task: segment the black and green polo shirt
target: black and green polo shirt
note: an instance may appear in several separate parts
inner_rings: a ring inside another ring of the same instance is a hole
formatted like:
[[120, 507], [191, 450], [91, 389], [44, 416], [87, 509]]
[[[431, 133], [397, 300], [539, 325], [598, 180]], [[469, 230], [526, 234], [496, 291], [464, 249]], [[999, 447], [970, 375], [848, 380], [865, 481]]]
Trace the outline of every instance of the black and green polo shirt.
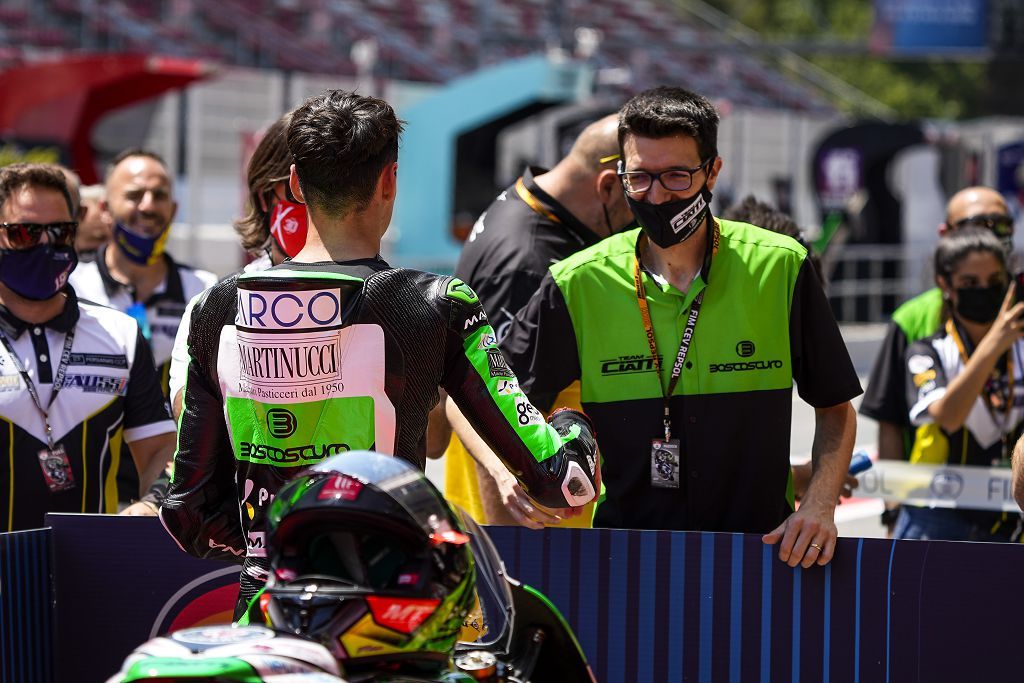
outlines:
[[[701, 274], [686, 293], [643, 274], [663, 373], [661, 384], [657, 381], [636, 297], [633, 278], [639, 229], [611, 237], [552, 266], [538, 291], [517, 317], [502, 346], [523, 388], [538, 407], [548, 408], [556, 393], [580, 379], [583, 408], [594, 421], [602, 456], [606, 496], [596, 512], [595, 526], [767, 533], [792, 511], [786, 497], [789, 469], [792, 387], [795, 379], [801, 397], [816, 408], [847, 402], [862, 391], [825, 295], [802, 246], [794, 240], [747, 224], [721, 220], [719, 244], [713, 255], [710, 250]], [[650, 440], [662, 436], [662, 386], [666, 386], [692, 300], [701, 289], [706, 291], [683, 372], [670, 401], [673, 435], [681, 440], [681, 485], [677, 490], [651, 486]]]

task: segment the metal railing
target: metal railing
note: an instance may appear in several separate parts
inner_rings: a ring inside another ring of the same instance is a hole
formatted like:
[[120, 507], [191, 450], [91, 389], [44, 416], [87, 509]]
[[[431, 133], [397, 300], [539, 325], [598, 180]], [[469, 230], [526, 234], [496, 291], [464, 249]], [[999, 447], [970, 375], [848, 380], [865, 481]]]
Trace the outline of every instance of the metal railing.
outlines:
[[[885, 322], [897, 306], [908, 298], [920, 292], [924, 288], [918, 278], [909, 277], [905, 274], [914, 270], [907, 267], [907, 250], [901, 244], [843, 244], [825, 257], [828, 282], [827, 291], [836, 319], [841, 322]], [[921, 255], [912, 253], [909, 258], [919, 260]]]

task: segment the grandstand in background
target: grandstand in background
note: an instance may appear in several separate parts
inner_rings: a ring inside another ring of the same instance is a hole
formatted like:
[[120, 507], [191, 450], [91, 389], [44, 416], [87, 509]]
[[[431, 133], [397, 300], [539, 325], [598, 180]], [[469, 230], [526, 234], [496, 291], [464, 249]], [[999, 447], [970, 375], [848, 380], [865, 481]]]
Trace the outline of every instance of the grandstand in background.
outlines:
[[[181, 259], [223, 274], [237, 269], [243, 258], [230, 224], [243, 211], [243, 167], [262, 129], [281, 114], [326, 88], [355, 89], [387, 99], [410, 124], [403, 142], [402, 192], [383, 249], [392, 264], [444, 271], [454, 266], [464, 229], [526, 163], [552, 163], [572, 133], [544, 134], [546, 117], [559, 117], [574, 107], [612, 110], [631, 94], [658, 84], [682, 85], [712, 98], [722, 116], [718, 146], [725, 163], [715, 193], [715, 212], [751, 192], [790, 213], [813, 242], [827, 225], [843, 227], [824, 254], [833, 307], [841, 321], [882, 321], [897, 303], [928, 285], [921, 258], [931, 250], [946, 195], [968, 183], [993, 185], [1024, 207], [1024, 119], [905, 125], [910, 139], [895, 146], [897, 113], [697, 0], [181, 0], [0, 0], [0, 71], [83, 55], [140, 55], [170, 57], [168, 66], [192, 71], [195, 82], [97, 112], [80, 137], [89, 159], [56, 140], [61, 160], [91, 169], [93, 178], [120, 149], [142, 145], [163, 154], [176, 176], [179, 207], [170, 250]], [[12, 127], [0, 133], [3, 142], [25, 150], [56, 142]], [[537, 76], [512, 84], [504, 74], [529, 69]], [[463, 97], [436, 104], [445, 93], [462, 88]], [[497, 98], [512, 93], [506, 109], [492, 111]], [[33, 109], [19, 121], [52, 120]], [[424, 134], [442, 146], [425, 153]], [[552, 90], [542, 80], [549, 75], [559, 84]], [[67, 114], [60, 99], [47, 105]], [[1018, 230], [1024, 230], [1024, 209], [1018, 213]]]
[[590, 60], [603, 76], [597, 85], [613, 93], [635, 92], [660, 83], [677, 83], [735, 106], [824, 113], [832, 110], [837, 95], [848, 109], [863, 105], [854, 94], [843, 93], [811, 72], [783, 74], [772, 65], [742, 49], [742, 41], [728, 37], [708, 23], [711, 10], [705, 6], [699, 16], [669, 0], [518, 0], [509, 3], [493, 0], [183, 0], [4, 0], [0, 6], [0, 68], [47, 56], [79, 52], [139, 52], [208, 59], [229, 65], [342, 76], [438, 83], [513, 58], [543, 51], [560, 51]]

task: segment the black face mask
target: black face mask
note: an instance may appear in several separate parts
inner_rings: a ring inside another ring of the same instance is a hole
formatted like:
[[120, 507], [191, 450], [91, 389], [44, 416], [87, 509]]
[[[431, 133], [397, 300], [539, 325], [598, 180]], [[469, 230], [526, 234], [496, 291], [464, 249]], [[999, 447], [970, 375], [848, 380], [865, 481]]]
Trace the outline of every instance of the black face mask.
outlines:
[[683, 242], [690, 238], [700, 227], [709, 214], [712, 194], [705, 183], [701, 190], [692, 197], [655, 205], [635, 200], [626, 194], [627, 202], [643, 231], [653, 243], [662, 248], [667, 248]]
[[994, 321], [997, 316], [1006, 293], [1006, 285], [993, 285], [988, 287], [972, 288], [956, 288], [956, 301], [955, 310], [958, 316], [968, 321], [985, 324]]

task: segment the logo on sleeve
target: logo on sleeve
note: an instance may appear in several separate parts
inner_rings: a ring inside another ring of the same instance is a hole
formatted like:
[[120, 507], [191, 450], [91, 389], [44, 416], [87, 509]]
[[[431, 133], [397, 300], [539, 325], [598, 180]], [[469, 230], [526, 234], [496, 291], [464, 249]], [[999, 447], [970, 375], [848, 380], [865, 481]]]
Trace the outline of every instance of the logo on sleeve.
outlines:
[[477, 313], [466, 320], [464, 324], [464, 330], [468, 330], [473, 326], [478, 325], [476, 324], [486, 323], [487, 320], [485, 312], [481, 310]]
[[539, 425], [544, 423], [544, 418], [537, 408], [533, 406], [525, 396], [520, 396], [516, 398], [516, 411], [518, 424], [523, 427], [533, 425]]
[[506, 380], [499, 380], [496, 391], [498, 395], [505, 396], [517, 395], [521, 393], [517, 380]]
[[452, 278], [448, 283], [445, 295], [450, 299], [460, 301], [466, 304], [472, 305], [477, 304], [479, 300], [475, 292], [468, 285], [458, 278]]
[[489, 349], [487, 352], [488, 364], [491, 377], [501, 377], [512, 378], [514, 376], [506, 361], [498, 349]]

